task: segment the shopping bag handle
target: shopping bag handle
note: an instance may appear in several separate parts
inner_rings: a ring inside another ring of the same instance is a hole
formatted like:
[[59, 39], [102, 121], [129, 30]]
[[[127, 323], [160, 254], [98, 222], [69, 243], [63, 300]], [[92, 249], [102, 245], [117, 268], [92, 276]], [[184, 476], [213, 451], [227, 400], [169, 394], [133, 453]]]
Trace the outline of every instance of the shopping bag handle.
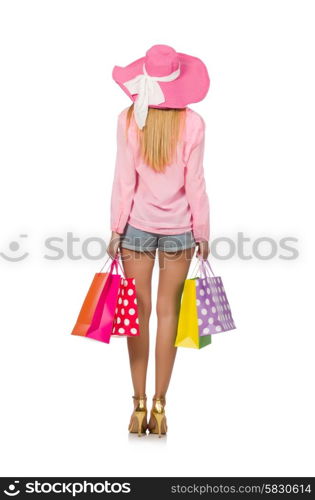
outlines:
[[[213, 277], [215, 277], [215, 273], [213, 271], [209, 261], [207, 260], [209, 259], [202, 259], [200, 255], [199, 257], [200, 262], [202, 269], [203, 269], [206, 276], [207, 276], [207, 270], [209, 271], [212, 273]], [[208, 269], [206, 269], [205, 264], [208, 268]]]
[[112, 260], [109, 270], [109, 273], [112, 274], [114, 266], [117, 274], [118, 272], [118, 265], [117, 254], [113, 260], [111, 256], [110, 255], [104, 264], [99, 272], [101, 273], [105, 266], [111, 258]]
[[120, 252], [117, 251], [115, 258], [115, 260], [117, 260], [118, 265], [119, 265], [122, 272], [124, 278], [126, 279], [126, 277], [125, 272], [120, 260], [121, 256]]
[[199, 265], [198, 256], [196, 252], [195, 256], [197, 259], [194, 267], [192, 272], [192, 276], [191, 280], [192, 279], [196, 277], [195, 273], [197, 269], [197, 268]]
[[[209, 269], [213, 276], [215, 276], [215, 275], [208, 260], [207, 259], [203, 259], [201, 255], [199, 255], [196, 253], [195, 255], [197, 259], [196, 265], [195, 266], [193, 270], [193, 278], [197, 277], [196, 276], [196, 270], [197, 268], [202, 271], [205, 276], [208, 276], [209, 271]], [[205, 267], [205, 263], [208, 267], [208, 268]]]
[[102, 272], [103, 269], [110, 259], [112, 259], [112, 261], [109, 272], [112, 273], [114, 266], [115, 266], [116, 273], [118, 274], [118, 266], [120, 266], [120, 268], [122, 271], [123, 277], [126, 279], [125, 273], [123, 268], [121, 264], [119, 258], [119, 254], [117, 250], [114, 260], [110, 255], [103, 265], [100, 271], [98, 272]]
[[110, 259], [112, 257], [108, 256], [107, 260], [105, 262], [99, 272], [101, 273], [107, 263]]

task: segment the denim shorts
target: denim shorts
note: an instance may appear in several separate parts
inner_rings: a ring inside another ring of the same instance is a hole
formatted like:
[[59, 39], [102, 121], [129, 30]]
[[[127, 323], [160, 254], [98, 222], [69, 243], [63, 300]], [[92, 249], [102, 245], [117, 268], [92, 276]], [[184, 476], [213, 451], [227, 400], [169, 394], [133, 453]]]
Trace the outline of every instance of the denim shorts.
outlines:
[[148, 232], [134, 227], [127, 223], [125, 230], [120, 239], [120, 246], [126, 248], [138, 251], [153, 251], [157, 249], [166, 252], [174, 252], [188, 248], [191, 248], [196, 246], [192, 231], [188, 231], [180, 234], [172, 235], [166, 235], [158, 233]]

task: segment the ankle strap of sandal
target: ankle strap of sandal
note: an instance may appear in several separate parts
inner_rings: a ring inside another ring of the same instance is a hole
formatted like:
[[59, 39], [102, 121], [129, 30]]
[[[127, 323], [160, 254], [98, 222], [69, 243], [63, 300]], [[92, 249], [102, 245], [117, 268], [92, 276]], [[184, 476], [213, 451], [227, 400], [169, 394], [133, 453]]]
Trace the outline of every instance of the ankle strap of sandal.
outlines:
[[164, 401], [165, 403], [165, 397], [161, 396], [161, 397], [156, 398], [158, 397], [156, 397], [151, 398], [155, 401]]
[[137, 396], [133, 395], [132, 398], [135, 399], [147, 399], [147, 396], [145, 395], [141, 396]]

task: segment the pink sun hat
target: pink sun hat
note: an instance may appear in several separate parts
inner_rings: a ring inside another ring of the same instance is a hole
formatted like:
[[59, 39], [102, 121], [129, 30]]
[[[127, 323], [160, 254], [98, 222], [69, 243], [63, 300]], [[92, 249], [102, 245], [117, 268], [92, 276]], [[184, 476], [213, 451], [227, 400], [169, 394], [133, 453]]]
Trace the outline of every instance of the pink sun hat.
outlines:
[[192, 103], [198, 102], [205, 98], [210, 86], [210, 80], [206, 66], [199, 58], [189, 55], [177, 52], [171, 47], [167, 45], [154, 45], [147, 51], [146, 55], [124, 67], [114, 66], [112, 74], [114, 80], [131, 99], [135, 103], [134, 112], [138, 127], [142, 129], [145, 123], [149, 107], [160, 108], [183, 108]]

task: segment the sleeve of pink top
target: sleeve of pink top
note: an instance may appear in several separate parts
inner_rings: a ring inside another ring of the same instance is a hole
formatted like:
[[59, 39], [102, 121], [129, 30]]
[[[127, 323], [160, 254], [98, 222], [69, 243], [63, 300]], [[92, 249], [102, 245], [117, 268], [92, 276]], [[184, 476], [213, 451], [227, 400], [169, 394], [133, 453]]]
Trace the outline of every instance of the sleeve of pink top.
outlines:
[[186, 166], [185, 185], [186, 194], [192, 213], [192, 226], [194, 238], [197, 242], [204, 240], [209, 241], [210, 235], [210, 212], [208, 195], [206, 189], [203, 164], [205, 143], [205, 125], [203, 120], [201, 120], [200, 127], [198, 131], [196, 144], [194, 144], [190, 152]]
[[121, 112], [118, 118], [117, 129], [117, 147], [115, 168], [111, 196], [111, 230], [121, 234], [123, 233], [129, 216], [135, 190], [136, 180], [136, 172], [133, 153], [130, 144], [128, 144], [125, 130], [126, 128], [125, 114]]

